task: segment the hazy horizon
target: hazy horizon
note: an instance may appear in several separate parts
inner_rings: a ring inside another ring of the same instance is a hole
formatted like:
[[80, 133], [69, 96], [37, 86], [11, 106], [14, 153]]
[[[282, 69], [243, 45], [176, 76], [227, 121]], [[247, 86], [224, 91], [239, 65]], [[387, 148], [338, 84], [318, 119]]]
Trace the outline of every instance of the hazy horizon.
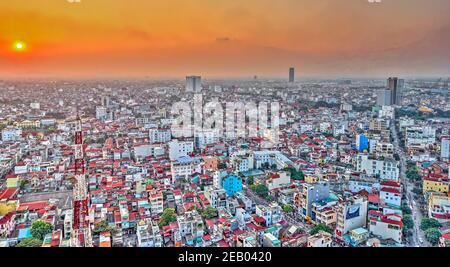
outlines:
[[[400, 76], [405, 77], [449, 77], [450, 61], [450, 2], [446, 0], [384, 0], [376, 5], [364, 0], [320, 0], [251, 0], [244, 2], [236, 0], [224, 1], [199, 0], [131, 1], [83, 0], [79, 3], [69, 3], [65, 0], [29, 0], [18, 2], [0, 2], [0, 79], [42, 78], [47, 79], [114, 79], [147, 78], [182, 79], [187, 75], [196, 74], [208, 78], [249, 78], [256, 75], [262, 79], [280, 79], [288, 77], [288, 67], [296, 67], [296, 77], [345, 78]], [[26, 47], [22, 52], [12, 48], [15, 42], [22, 42]]]

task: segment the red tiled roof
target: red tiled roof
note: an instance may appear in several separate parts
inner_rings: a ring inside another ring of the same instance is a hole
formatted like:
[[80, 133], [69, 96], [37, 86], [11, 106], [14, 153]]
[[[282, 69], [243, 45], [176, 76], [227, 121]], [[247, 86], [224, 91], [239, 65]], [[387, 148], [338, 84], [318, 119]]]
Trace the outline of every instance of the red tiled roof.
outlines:
[[218, 240], [218, 245], [221, 247], [230, 247], [229, 243], [224, 240], [220, 240], [219, 242]]
[[8, 188], [6, 189], [0, 193], [0, 200], [5, 199], [9, 200], [10, 199], [12, 198], [18, 193], [19, 189], [20, 188]]
[[32, 211], [44, 209], [46, 206], [47, 208], [48, 202], [46, 201], [34, 201], [36, 202], [21, 203], [17, 210], [18, 211], [26, 211], [24, 210]]
[[400, 194], [400, 190], [399, 190], [395, 188], [392, 188], [384, 187], [380, 189], [380, 192], [385, 192], [397, 194]]
[[170, 223], [170, 228], [173, 229], [178, 229], [178, 222], [174, 222]]
[[265, 223], [266, 221], [263, 217], [257, 216], [254, 217], [255, 222], [260, 223]]
[[448, 177], [446, 177], [442, 175], [433, 174], [429, 174], [428, 176], [423, 177], [423, 180], [425, 180], [439, 182], [447, 182], [449, 181]]
[[382, 216], [383, 215], [382, 212], [375, 210], [369, 210], [369, 215], [378, 216]]
[[375, 194], [372, 194], [368, 196], [369, 203], [370, 202], [375, 203], [379, 203], [379, 195]]
[[235, 229], [233, 232], [233, 234], [238, 235], [240, 235], [246, 232], [247, 231], [244, 231], [238, 228], [239, 229]]
[[384, 181], [380, 183], [383, 186], [400, 187], [400, 183], [395, 181]]
[[399, 225], [397, 226], [403, 227], [403, 225], [402, 221], [398, 221], [390, 219], [387, 217], [383, 217], [382, 219], [381, 217], [381, 222], [387, 223], [390, 224]]
[[129, 215], [129, 221], [135, 221], [137, 216], [137, 213], [135, 212], [131, 212]]
[[16, 212], [13, 211], [8, 213], [7, 214], [0, 218], [0, 225], [5, 224], [11, 220], [16, 213]]
[[444, 214], [434, 213], [433, 212], [432, 217], [439, 219], [447, 219], [448, 215], [449, 214]]
[[214, 226], [215, 222], [215, 220], [213, 219], [208, 219], [207, 221], [206, 219], [206, 224], [210, 227]]
[[251, 229], [255, 229], [254, 230], [258, 231], [266, 229], [265, 227], [256, 225], [254, 223], [250, 223], [246, 225], [248, 226], [247, 227]]

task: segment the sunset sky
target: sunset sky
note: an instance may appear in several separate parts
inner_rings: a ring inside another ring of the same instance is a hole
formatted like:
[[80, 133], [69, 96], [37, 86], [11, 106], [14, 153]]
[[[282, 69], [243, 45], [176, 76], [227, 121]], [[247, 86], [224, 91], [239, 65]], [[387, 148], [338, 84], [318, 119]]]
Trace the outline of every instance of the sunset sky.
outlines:
[[[384, 0], [379, 4], [371, 4], [366, 0], [149, 0], [83, 0], [77, 4], [72, 4], [65, 0], [13, 0], [0, 2], [0, 78], [19, 77], [120, 77], [134, 76], [167, 77], [181, 77], [191, 74], [198, 74], [207, 77], [249, 77], [255, 75], [270, 77], [285, 77], [290, 66], [296, 67], [298, 76], [348, 76], [382, 77], [391, 75], [406, 76], [448, 76], [450, 67], [450, 0]], [[20, 50], [14, 45], [20, 41], [26, 46]]]

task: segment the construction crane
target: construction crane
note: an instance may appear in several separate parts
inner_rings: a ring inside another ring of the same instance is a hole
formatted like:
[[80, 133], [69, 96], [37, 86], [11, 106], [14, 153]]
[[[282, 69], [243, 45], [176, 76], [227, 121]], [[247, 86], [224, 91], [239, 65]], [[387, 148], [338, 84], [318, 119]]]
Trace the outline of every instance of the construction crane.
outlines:
[[75, 125], [74, 140], [74, 155], [75, 161], [74, 172], [74, 176], [71, 180], [73, 187], [73, 223], [70, 243], [72, 247], [93, 247], [92, 243], [91, 228], [89, 218], [89, 198], [86, 180], [85, 165], [83, 148], [82, 123], [77, 109], [77, 116]]

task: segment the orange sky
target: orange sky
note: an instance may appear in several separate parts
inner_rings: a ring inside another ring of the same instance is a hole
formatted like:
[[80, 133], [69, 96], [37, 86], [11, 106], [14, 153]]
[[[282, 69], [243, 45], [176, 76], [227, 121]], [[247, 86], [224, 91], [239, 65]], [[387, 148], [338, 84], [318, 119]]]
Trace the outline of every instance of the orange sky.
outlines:
[[[181, 77], [188, 74], [199, 74], [207, 77], [267, 76], [286, 76], [288, 67], [296, 66], [298, 75], [311, 76], [334, 76], [447, 75], [450, 68], [450, 0], [385, 0], [380, 4], [370, 4], [365, 0], [157, 0], [83, 0], [78, 4], [72, 4], [64, 0], [27, 0], [23, 1], [0, 1], [0, 77], [101, 77], [150, 76]], [[19, 40], [27, 43], [27, 50], [19, 53], [12, 49], [14, 42]]]

